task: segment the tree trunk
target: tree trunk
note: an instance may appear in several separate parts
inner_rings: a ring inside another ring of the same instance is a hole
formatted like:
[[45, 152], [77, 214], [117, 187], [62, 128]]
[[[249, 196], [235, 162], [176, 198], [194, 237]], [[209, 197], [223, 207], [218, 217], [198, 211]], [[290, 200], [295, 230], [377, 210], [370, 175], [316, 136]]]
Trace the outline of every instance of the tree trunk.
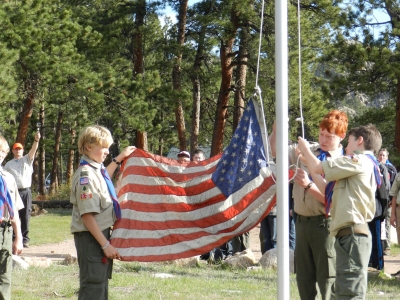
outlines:
[[[133, 77], [135, 78], [138, 76], [143, 76], [144, 70], [143, 35], [142, 31], [144, 26], [144, 19], [146, 15], [146, 0], [139, 0], [136, 6], [135, 29], [133, 37], [133, 58], [134, 68]], [[147, 132], [136, 131], [136, 139], [135, 146], [144, 150], [148, 151], [147, 136]]]
[[231, 90], [231, 84], [233, 72], [232, 59], [232, 47], [234, 42], [239, 20], [234, 8], [231, 12], [231, 21], [233, 29], [229, 37], [225, 40], [221, 40], [220, 52], [221, 70], [221, 83], [218, 98], [213, 131], [213, 135], [210, 155], [213, 156], [223, 152], [223, 143], [227, 112], [227, 108]]
[[136, 136], [135, 146], [138, 148], [142, 149], [146, 151], [148, 151], [147, 133], [148, 132], [141, 132], [137, 131]]
[[20, 120], [16, 141], [20, 143], [25, 147], [26, 139], [30, 122], [31, 117], [33, 112], [33, 106], [35, 98], [35, 88], [34, 84], [30, 78], [27, 78], [24, 83], [25, 87], [26, 95], [22, 112], [20, 114]]
[[193, 97], [192, 114], [192, 123], [190, 145], [190, 150], [192, 155], [195, 150], [199, 147], [198, 141], [199, 133], [200, 119], [201, 97], [201, 88], [199, 75], [204, 49], [205, 31], [206, 27], [203, 26], [200, 33], [199, 38], [197, 51], [193, 67], [193, 75], [191, 78], [193, 88], [192, 99]]
[[396, 116], [395, 135], [395, 145], [394, 145], [398, 153], [400, 153], [400, 77], [398, 77], [397, 88], [396, 107]]
[[162, 137], [160, 135], [159, 139], [158, 148], [158, 155], [163, 155], [163, 145], [164, 141]]
[[74, 169], [74, 160], [76, 144], [76, 129], [75, 131], [76, 122], [74, 122], [73, 127], [70, 128], [70, 142], [68, 155], [68, 159], [66, 173], [66, 183], [69, 184], [73, 175]]
[[52, 194], [56, 192], [58, 187], [57, 184], [58, 183], [57, 176], [57, 172], [59, 160], [60, 146], [61, 136], [61, 132], [63, 120], [63, 112], [59, 110], [58, 116], [56, 130], [55, 136], [55, 140], [53, 156], [53, 163], [51, 175], [51, 182], [50, 189], [49, 193]]
[[40, 195], [44, 195], [46, 191], [45, 190], [45, 151], [44, 142], [45, 136], [44, 134], [45, 116], [44, 104], [42, 104], [40, 109], [39, 118], [39, 122], [41, 123], [40, 132], [41, 137], [41, 141], [39, 144], [37, 161], [38, 163], [38, 177], [39, 193]]
[[144, 71], [144, 65], [143, 42], [143, 34], [142, 32], [144, 24], [144, 20], [146, 13], [146, 0], [138, 0], [136, 6], [136, 13], [134, 25], [135, 30], [133, 36], [133, 56], [134, 70], [133, 75], [134, 79], [138, 74], [143, 75]]
[[242, 28], [240, 35], [240, 42], [238, 60], [238, 65], [236, 69], [236, 83], [234, 101], [233, 124], [233, 132], [236, 129], [243, 114], [244, 108], [244, 104], [246, 81], [247, 68], [248, 52], [248, 33], [247, 28]]
[[[176, 52], [175, 63], [172, 75], [173, 88], [176, 92], [181, 90], [181, 73], [182, 51], [182, 47], [184, 44], [185, 39], [186, 17], [188, 5], [188, 0], [181, 0], [180, 3], [178, 17], [177, 53]], [[186, 133], [185, 124], [184, 113], [182, 105], [182, 100], [178, 98], [176, 101], [175, 110], [175, 115], [177, 126], [179, 145], [180, 150], [186, 150], [187, 146], [186, 143]]]

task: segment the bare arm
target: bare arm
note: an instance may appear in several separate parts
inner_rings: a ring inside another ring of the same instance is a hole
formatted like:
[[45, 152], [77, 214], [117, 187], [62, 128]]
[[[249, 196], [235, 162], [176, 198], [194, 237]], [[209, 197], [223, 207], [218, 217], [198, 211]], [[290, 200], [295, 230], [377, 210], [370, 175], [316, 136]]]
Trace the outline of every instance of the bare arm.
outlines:
[[[135, 151], [136, 147], [134, 146], [127, 146], [116, 158], [115, 156], [115, 160], [118, 162], [121, 162], [132, 153]], [[118, 165], [116, 163], [112, 162], [106, 168], [109, 175], [112, 177]]]
[[274, 121], [272, 132], [270, 136], [269, 137], [269, 142], [271, 149], [271, 153], [273, 157], [276, 157], [276, 121]]
[[[102, 247], [106, 246], [109, 242], [103, 234], [98, 225], [92, 213], [86, 213], [81, 216], [83, 221], [85, 225], [89, 231], [100, 245]], [[120, 259], [121, 257], [116, 249], [110, 244], [103, 250], [103, 251], [106, 257], [113, 259], [115, 258]]]
[[390, 224], [394, 227], [396, 228], [397, 224], [396, 212], [397, 198], [398, 197], [392, 197], [392, 201], [391, 205], [392, 207], [390, 220]]
[[[307, 189], [305, 192], [309, 193], [321, 203], [325, 203], [324, 196], [324, 192], [321, 192], [318, 187], [315, 183], [316, 183], [313, 176], [313, 179], [314, 183], [312, 183], [312, 182], [305, 171], [299, 168], [295, 177], [294, 176], [294, 181], [300, 186]], [[308, 189], [307, 187], [311, 182], [311, 185]], [[322, 177], [319, 175], [314, 175], [317, 177]]]
[[12, 252], [14, 255], [18, 255], [22, 252], [23, 248], [22, 236], [20, 222], [19, 216], [17, 212], [14, 215], [14, 217], [11, 223], [15, 237], [12, 246]]
[[31, 161], [34, 159], [36, 151], [37, 151], [40, 138], [41, 137], [40, 132], [36, 132], [34, 139], [34, 141], [32, 145], [32, 147], [28, 154], [29, 157]]
[[300, 137], [298, 139], [298, 147], [302, 154], [306, 159], [307, 163], [307, 166], [311, 173], [318, 174], [323, 174], [324, 172], [321, 161], [312, 153], [309, 147], [309, 143], [304, 139]]

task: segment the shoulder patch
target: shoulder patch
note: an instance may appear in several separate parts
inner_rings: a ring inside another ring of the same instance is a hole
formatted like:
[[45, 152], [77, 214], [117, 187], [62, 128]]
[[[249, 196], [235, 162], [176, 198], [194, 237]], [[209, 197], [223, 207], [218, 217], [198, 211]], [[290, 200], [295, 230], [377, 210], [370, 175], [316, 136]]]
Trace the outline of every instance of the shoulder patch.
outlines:
[[84, 185], [89, 184], [89, 178], [87, 177], [81, 177], [80, 180], [80, 185]]
[[89, 171], [87, 170], [82, 169], [80, 173], [80, 176], [83, 177], [85, 176], [89, 176]]

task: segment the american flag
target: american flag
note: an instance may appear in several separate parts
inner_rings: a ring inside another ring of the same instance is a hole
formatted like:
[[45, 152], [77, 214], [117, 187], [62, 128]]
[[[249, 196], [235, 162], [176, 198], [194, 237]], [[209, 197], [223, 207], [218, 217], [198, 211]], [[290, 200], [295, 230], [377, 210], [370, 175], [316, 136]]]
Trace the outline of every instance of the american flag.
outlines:
[[151, 154], [140, 149], [135, 150], [125, 162], [123, 167], [121, 185], [118, 195], [123, 218], [115, 223], [110, 243], [116, 248], [125, 261], [139, 261], [146, 262], [171, 260], [190, 257], [203, 254], [221, 245], [233, 237], [248, 231], [257, 225], [269, 212], [275, 204], [275, 182], [265, 156], [266, 135], [260, 123], [262, 114], [257, 103], [250, 100], [230, 143], [223, 153], [201, 162], [193, 162], [181, 164], [174, 160]]

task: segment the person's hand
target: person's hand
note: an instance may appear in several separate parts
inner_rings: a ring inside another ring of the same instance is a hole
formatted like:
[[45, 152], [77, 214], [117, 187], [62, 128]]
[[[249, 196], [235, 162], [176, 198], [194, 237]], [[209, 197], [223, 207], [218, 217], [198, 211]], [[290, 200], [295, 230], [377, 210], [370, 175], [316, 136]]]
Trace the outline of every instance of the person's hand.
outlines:
[[40, 132], [38, 130], [35, 135], [35, 140], [38, 141], [40, 140], [41, 136]]
[[12, 254], [17, 255], [21, 254], [22, 253], [23, 247], [22, 238], [18, 237], [15, 237], [14, 241], [12, 245]]
[[123, 156], [121, 157], [122, 161], [124, 159], [133, 153], [136, 149], [136, 147], [134, 146], [127, 146], [120, 154], [119, 156]]
[[104, 253], [107, 258], [112, 259], [121, 259], [121, 257], [117, 250], [110, 244], [104, 249], [103, 250]]
[[309, 148], [309, 144], [308, 141], [304, 139], [301, 137], [299, 137], [298, 140], [298, 144], [297, 146], [301, 153], [307, 152], [305, 151]]
[[296, 176], [294, 177], [294, 181], [300, 186], [304, 188], [306, 188], [311, 181], [309, 178], [307, 173], [302, 169], [299, 168], [298, 167]]
[[396, 221], [396, 217], [393, 213], [390, 218], [390, 224], [394, 227], [396, 228], [397, 222]]
[[295, 149], [295, 153], [296, 157], [298, 157], [302, 163], [302, 164], [306, 165], [307, 162], [305, 157], [302, 154], [299, 148], [297, 146]]

